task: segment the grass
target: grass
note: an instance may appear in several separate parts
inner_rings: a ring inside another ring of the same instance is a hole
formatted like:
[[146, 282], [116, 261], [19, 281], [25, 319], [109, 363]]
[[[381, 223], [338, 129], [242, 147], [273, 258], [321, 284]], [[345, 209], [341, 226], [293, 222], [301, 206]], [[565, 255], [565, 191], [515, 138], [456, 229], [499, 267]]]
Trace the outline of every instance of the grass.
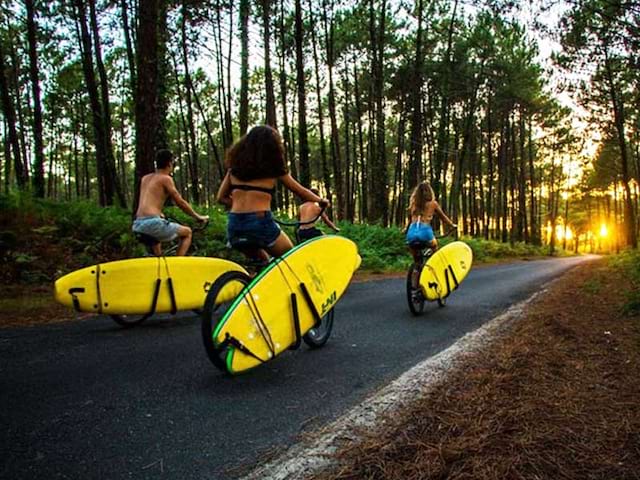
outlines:
[[[94, 263], [140, 256], [145, 251], [130, 232], [131, 212], [115, 207], [99, 207], [88, 201], [56, 202], [35, 199], [27, 195], [0, 196], [0, 258], [8, 267], [0, 277], [0, 283], [46, 283], [65, 273]], [[362, 261], [361, 270], [374, 273], [405, 272], [411, 260], [404, 241], [404, 234], [401, 228], [340, 222], [340, 234], [354, 241], [358, 246]], [[210, 215], [210, 222], [205, 231], [194, 234], [195, 255], [219, 257], [241, 262], [243, 258], [240, 254], [226, 247], [226, 214], [222, 209], [197, 207], [198, 211]], [[522, 243], [509, 244], [473, 238], [463, 238], [473, 251], [475, 261], [490, 262], [507, 258], [536, 257], [546, 255], [546, 248]], [[193, 221], [177, 208], [169, 207], [165, 213], [181, 222], [193, 225]], [[439, 242], [443, 245], [453, 239], [444, 238]], [[284, 228], [292, 235], [292, 228]]]
[[610, 258], [609, 263], [611, 267], [623, 273], [628, 281], [625, 290], [625, 294], [626, 302], [623, 307], [624, 312], [628, 314], [635, 314], [640, 313], [640, 252], [632, 250], [627, 250]]

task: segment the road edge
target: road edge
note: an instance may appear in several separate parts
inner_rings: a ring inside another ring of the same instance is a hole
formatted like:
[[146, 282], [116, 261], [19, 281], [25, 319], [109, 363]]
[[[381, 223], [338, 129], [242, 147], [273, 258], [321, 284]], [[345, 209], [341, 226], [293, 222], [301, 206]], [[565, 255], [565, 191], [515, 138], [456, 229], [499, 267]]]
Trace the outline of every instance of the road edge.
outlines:
[[389, 384], [378, 391], [337, 419], [308, 438], [290, 447], [282, 454], [257, 467], [245, 476], [241, 480], [255, 480], [262, 479], [285, 480], [302, 479], [325, 468], [330, 467], [333, 461], [331, 456], [346, 441], [353, 442], [360, 438], [359, 432], [383, 427], [386, 419], [396, 411], [409, 404], [425, 392], [446, 380], [447, 374], [465, 362], [465, 356], [486, 347], [490, 342], [500, 337], [511, 324], [523, 316], [525, 308], [535, 299], [546, 292], [558, 278], [526, 299], [512, 306], [477, 329], [466, 334], [448, 348], [416, 365]]

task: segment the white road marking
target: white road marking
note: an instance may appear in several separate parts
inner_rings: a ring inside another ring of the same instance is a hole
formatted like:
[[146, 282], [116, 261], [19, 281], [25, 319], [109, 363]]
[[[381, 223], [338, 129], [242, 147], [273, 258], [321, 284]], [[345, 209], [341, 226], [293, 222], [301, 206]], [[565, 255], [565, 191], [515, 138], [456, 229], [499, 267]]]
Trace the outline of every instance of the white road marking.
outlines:
[[464, 361], [465, 354], [479, 351], [501, 335], [509, 325], [521, 317], [526, 306], [537, 297], [549, 289], [549, 284], [547, 288], [534, 294], [527, 299], [511, 307], [476, 330], [465, 335], [447, 349], [418, 364], [336, 420], [301, 442], [292, 446], [281, 455], [258, 467], [241, 480], [287, 480], [302, 479], [311, 474], [331, 466], [333, 462], [331, 455], [346, 442], [353, 442], [359, 439], [359, 432], [381, 427], [382, 418], [409, 404], [431, 389], [445, 381], [449, 372]]

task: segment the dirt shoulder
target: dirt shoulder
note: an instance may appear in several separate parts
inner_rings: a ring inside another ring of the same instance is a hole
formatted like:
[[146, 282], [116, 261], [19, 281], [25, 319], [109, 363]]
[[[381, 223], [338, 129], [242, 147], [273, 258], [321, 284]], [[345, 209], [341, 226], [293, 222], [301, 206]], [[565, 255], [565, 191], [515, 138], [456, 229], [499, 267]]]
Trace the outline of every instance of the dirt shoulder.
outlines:
[[335, 455], [336, 470], [313, 477], [319, 479], [522, 479], [640, 479], [640, 384], [636, 375], [640, 364], [640, 316], [623, 315], [624, 292], [619, 289], [629, 284], [622, 274], [609, 268], [604, 259], [573, 270], [557, 282], [551, 290], [531, 304], [525, 316], [501, 339], [487, 351], [472, 355], [452, 373], [447, 382], [426, 393], [408, 409], [385, 421], [389, 429], [373, 433], [357, 444], [347, 445]]

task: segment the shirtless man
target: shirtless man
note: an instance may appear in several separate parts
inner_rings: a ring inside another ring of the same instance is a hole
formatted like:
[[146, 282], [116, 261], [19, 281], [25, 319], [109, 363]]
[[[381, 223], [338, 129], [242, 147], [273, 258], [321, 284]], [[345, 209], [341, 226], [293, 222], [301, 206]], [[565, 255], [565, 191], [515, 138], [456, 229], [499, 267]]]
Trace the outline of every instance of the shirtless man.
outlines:
[[[312, 202], [308, 201], [301, 205], [299, 211], [299, 221], [302, 223], [308, 222], [317, 217], [322, 210], [321, 218], [327, 226], [336, 232], [341, 231], [329, 218], [317, 202]], [[301, 225], [297, 233], [299, 243], [312, 238], [323, 235], [322, 231], [317, 228], [315, 222], [304, 225]], [[310, 191], [319, 196], [319, 192], [316, 188], [311, 188]]]
[[154, 238], [159, 242], [152, 246], [155, 255], [161, 256], [161, 242], [169, 242], [179, 236], [179, 244], [176, 255], [181, 256], [185, 255], [191, 245], [192, 237], [192, 232], [191, 228], [166, 220], [163, 215], [162, 210], [167, 198], [172, 198], [175, 204], [186, 213], [194, 218], [199, 222], [205, 222], [210, 217], [197, 214], [188, 202], [184, 200], [176, 188], [172, 176], [174, 166], [173, 155], [169, 150], [159, 150], [156, 155], [156, 173], [147, 174], [141, 179], [139, 203], [132, 229], [134, 233], [142, 233]]

